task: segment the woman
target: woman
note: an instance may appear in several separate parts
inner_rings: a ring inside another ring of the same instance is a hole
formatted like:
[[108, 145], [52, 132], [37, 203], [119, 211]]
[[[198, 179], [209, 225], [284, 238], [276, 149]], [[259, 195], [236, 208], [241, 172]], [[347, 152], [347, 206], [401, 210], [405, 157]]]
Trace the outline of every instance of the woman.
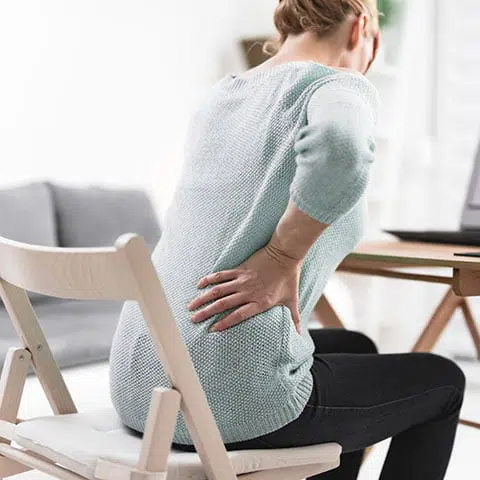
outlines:
[[[356, 479], [363, 449], [386, 438], [393, 437], [381, 476], [382, 480], [438, 480], [444, 477], [453, 443], [466, 380], [460, 369], [448, 360], [431, 354], [379, 354], [370, 339], [356, 332], [324, 330], [307, 331], [307, 322], [326, 283], [344, 257], [353, 250], [361, 238], [365, 216], [365, 193], [374, 156], [374, 128], [379, 94], [363, 76], [375, 58], [378, 42], [378, 14], [374, 0], [282, 0], [275, 10], [275, 24], [281, 35], [276, 54], [265, 63], [241, 75], [226, 75], [214, 85], [191, 120], [186, 146], [184, 168], [153, 259], [227, 449], [277, 448], [336, 442], [344, 447], [340, 467], [317, 478]], [[169, 385], [137, 304], [125, 303], [111, 353], [112, 400], [125, 425], [143, 433], [153, 387]], [[174, 437], [175, 447], [191, 450], [193, 442], [180, 415]]]

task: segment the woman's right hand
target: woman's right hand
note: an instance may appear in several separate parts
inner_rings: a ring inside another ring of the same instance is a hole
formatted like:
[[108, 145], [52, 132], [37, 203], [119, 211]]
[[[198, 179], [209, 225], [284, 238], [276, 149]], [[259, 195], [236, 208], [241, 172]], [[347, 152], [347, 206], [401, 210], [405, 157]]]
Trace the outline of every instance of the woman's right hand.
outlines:
[[236, 309], [210, 327], [212, 331], [220, 331], [242, 322], [277, 305], [289, 307], [297, 332], [301, 334], [298, 295], [301, 266], [309, 250], [319, 236], [329, 226], [318, 221], [302, 211], [290, 200], [287, 207], [267, 245], [253, 253], [247, 260], [234, 269], [213, 273], [199, 280], [198, 287], [203, 288], [209, 285], [215, 285], [188, 304], [189, 310], [194, 310], [211, 301], [212, 303], [192, 315], [192, 322], [201, 322], [215, 315], [232, 308]]
[[287, 255], [272, 241], [264, 247], [258, 250], [243, 263], [234, 269], [216, 272], [201, 278], [198, 284], [199, 289], [211, 285], [215, 285], [188, 304], [189, 310], [194, 310], [211, 301], [212, 303], [192, 315], [191, 320], [196, 323], [204, 321], [213, 316], [229, 309], [236, 309], [211, 326], [209, 331], [221, 331], [238, 324], [277, 305], [283, 305], [289, 308], [297, 331], [300, 335], [300, 317], [298, 303], [298, 293], [301, 265], [302, 261]]

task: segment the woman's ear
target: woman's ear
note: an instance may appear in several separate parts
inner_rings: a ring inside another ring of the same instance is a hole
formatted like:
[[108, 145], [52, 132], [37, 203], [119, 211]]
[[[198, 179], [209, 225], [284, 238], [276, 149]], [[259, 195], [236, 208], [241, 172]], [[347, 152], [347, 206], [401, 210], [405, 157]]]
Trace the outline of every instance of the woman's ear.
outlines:
[[362, 33], [367, 39], [370, 35], [371, 27], [371, 19], [366, 13], [360, 15], [361, 20], [362, 24]]
[[363, 38], [368, 38], [369, 20], [368, 15], [364, 14], [360, 14], [359, 16], [355, 18], [352, 24], [349, 42], [349, 50], [355, 50]]

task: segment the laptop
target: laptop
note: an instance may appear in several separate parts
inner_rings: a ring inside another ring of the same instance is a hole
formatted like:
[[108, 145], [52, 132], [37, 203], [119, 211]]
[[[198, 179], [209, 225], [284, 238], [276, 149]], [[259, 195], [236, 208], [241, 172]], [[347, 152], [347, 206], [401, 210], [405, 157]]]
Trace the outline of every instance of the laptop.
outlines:
[[383, 230], [405, 241], [436, 243], [477, 246], [480, 246], [480, 146], [479, 144], [469, 184], [468, 192], [465, 199], [459, 230], [455, 231], [425, 230], [421, 231], [391, 230]]

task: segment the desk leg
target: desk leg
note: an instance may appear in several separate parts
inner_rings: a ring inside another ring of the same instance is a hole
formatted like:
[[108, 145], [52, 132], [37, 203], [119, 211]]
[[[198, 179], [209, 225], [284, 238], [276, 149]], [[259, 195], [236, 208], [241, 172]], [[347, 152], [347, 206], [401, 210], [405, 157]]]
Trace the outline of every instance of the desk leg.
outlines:
[[[451, 287], [446, 294], [432, 316], [427, 326], [415, 345], [412, 351], [423, 351], [427, 352], [431, 351], [457, 308], [461, 308], [475, 345], [477, 351], [477, 355], [480, 359], [480, 335], [466, 298], [457, 296]], [[473, 428], [480, 429], [480, 423], [460, 419], [459, 423]]]
[[461, 304], [461, 308], [466, 322], [472, 338], [477, 352], [477, 359], [480, 360], [480, 334], [474, 318], [466, 298], [463, 298], [463, 302]]
[[340, 318], [327, 299], [323, 294], [316, 305], [314, 309], [314, 315], [317, 321], [322, 324], [323, 327], [330, 328], [345, 328], [343, 323]]
[[[469, 306], [466, 298], [462, 298], [461, 308], [474, 343], [477, 353], [477, 357], [480, 361], [480, 334], [472, 313]], [[480, 429], [480, 423], [461, 419], [460, 422], [462, 424], [473, 428]]]
[[458, 297], [454, 292], [450, 287], [433, 314], [418, 340], [412, 350], [415, 352], [430, 352], [447, 325], [456, 309], [461, 306], [464, 301], [463, 297]]
[[[412, 351], [422, 352], [430, 352], [447, 325], [457, 308], [461, 308], [476, 348], [478, 356], [480, 360], [480, 335], [466, 298], [457, 296], [451, 287], [447, 291], [441, 302], [436, 309], [415, 345]], [[315, 317], [323, 327], [332, 328], [344, 328], [343, 322], [335, 311], [326, 297], [323, 294], [315, 306], [314, 313]], [[473, 422], [464, 420], [460, 420], [461, 424], [478, 429], [480, 428], [480, 424]], [[366, 449], [362, 463], [367, 458], [373, 447], [373, 446]]]

